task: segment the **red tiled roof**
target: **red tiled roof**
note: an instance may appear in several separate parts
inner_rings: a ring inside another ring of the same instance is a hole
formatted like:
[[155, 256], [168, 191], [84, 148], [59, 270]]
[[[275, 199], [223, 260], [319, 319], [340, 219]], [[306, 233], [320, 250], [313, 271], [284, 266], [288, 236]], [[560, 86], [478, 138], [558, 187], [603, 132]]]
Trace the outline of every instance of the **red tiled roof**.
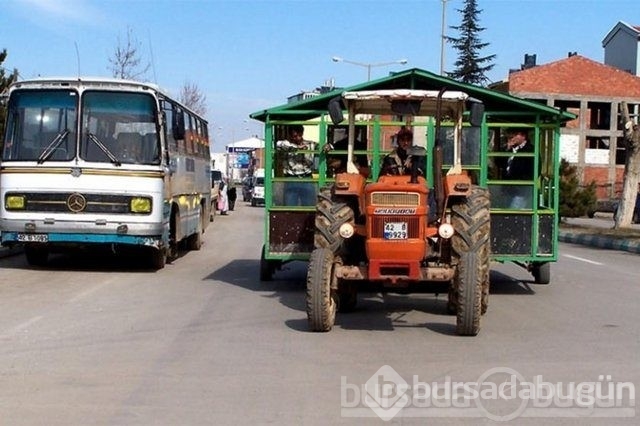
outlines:
[[509, 74], [509, 92], [516, 95], [520, 92], [534, 93], [581, 95], [621, 97], [640, 97], [640, 78], [620, 69], [597, 62], [579, 55], [575, 55], [570, 57], [543, 65]]

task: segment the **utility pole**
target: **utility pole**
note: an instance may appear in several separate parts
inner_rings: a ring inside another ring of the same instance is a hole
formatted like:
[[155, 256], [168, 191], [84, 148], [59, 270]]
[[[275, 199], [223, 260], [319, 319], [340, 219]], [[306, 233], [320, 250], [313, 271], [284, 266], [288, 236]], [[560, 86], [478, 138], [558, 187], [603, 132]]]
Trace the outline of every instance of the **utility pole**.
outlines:
[[441, 46], [440, 69], [440, 75], [444, 75], [445, 50], [446, 36], [445, 38], [446, 20], [446, 4], [448, 0], [441, 0], [442, 4], [442, 11], [441, 34]]

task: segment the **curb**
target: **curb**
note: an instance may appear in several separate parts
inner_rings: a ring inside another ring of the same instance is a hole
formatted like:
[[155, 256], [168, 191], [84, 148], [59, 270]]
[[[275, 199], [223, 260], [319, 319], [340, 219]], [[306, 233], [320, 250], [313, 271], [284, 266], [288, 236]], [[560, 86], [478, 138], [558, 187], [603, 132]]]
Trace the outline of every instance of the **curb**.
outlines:
[[560, 231], [559, 234], [559, 241], [564, 242], [584, 245], [607, 249], [625, 251], [637, 254], [640, 254], [640, 242], [613, 238], [587, 234], [577, 234], [564, 232]]

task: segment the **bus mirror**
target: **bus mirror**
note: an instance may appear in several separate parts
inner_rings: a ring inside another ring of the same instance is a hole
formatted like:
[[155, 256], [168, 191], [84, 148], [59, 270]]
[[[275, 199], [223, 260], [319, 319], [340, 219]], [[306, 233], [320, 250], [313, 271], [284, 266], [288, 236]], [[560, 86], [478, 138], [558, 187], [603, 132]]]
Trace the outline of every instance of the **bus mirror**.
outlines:
[[173, 138], [176, 140], [183, 140], [185, 136], [185, 130], [184, 115], [182, 111], [176, 111], [173, 115], [172, 124], [172, 128]]
[[342, 111], [343, 109], [343, 105], [342, 101], [340, 97], [335, 97], [330, 100], [328, 106], [328, 111], [333, 124], [338, 124], [342, 122], [344, 118]]
[[469, 113], [469, 123], [474, 127], [480, 127], [482, 123], [485, 108], [483, 103], [479, 102], [473, 102], [473, 100], [470, 104]]
[[421, 105], [421, 100], [396, 100], [391, 102], [391, 110], [395, 113], [399, 115], [414, 115], [412, 116], [418, 115]]

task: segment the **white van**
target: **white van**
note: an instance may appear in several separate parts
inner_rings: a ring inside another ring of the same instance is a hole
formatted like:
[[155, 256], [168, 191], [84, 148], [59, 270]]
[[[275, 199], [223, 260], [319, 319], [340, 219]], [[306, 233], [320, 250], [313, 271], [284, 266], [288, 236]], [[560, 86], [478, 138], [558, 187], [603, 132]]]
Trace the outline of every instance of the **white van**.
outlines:
[[265, 201], [265, 189], [264, 185], [265, 175], [265, 170], [262, 168], [260, 168], [255, 171], [253, 178], [252, 176], [253, 182], [251, 192], [251, 206], [264, 205]]

